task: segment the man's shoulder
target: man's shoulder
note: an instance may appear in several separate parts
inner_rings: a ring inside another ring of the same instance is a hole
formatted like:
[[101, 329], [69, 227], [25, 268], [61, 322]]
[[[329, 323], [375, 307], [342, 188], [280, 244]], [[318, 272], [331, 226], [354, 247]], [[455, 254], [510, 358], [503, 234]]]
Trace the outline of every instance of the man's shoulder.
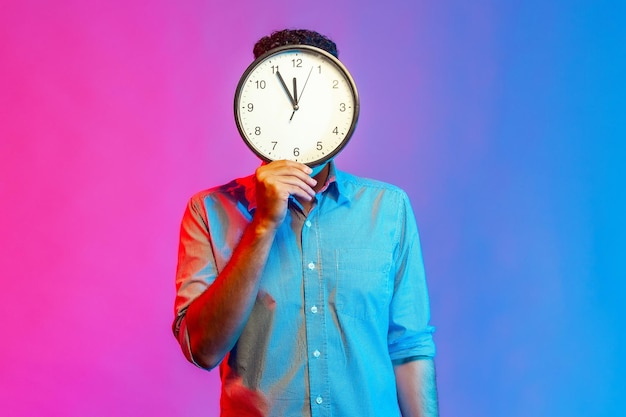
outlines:
[[359, 176], [342, 171], [337, 171], [337, 180], [340, 186], [344, 187], [346, 192], [374, 192], [378, 193], [383, 192], [387, 194], [395, 195], [404, 199], [407, 193], [400, 187], [390, 183], [379, 180]]
[[195, 193], [191, 198], [192, 201], [205, 202], [208, 200], [221, 200], [225, 198], [228, 199], [242, 200], [246, 198], [248, 190], [253, 186], [254, 176], [250, 174], [250, 176], [234, 179], [230, 182], [205, 189]]

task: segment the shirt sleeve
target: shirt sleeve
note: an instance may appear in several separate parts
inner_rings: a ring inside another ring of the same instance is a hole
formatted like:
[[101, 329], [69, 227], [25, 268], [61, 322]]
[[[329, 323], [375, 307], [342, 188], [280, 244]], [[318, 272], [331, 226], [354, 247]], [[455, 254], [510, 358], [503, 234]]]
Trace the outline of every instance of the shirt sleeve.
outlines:
[[192, 301], [208, 288], [217, 275], [217, 270], [209, 233], [206, 212], [200, 200], [193, 197], [189, 202], [183, 216], [181, 224], [176, 279], [175, 317], [172, 327], [173, 332], [178, 341], [185, 356], [189, 361], [198, 366], [192, 355], [186, 321], [186, 311]]
[[395, 362], [401, 362], [413, 357], [435, 357], [435, 346], [432, 335], [435, 328], [429, 325], [430, 317], [430, 306], [418, 230], [414, 215], [406, 193], [402, 192], [398, 213], [397, 235], [393, 269], [394, 277], [394, 290], [390, 307], [388, 339], [388, 348], [391, 359]]

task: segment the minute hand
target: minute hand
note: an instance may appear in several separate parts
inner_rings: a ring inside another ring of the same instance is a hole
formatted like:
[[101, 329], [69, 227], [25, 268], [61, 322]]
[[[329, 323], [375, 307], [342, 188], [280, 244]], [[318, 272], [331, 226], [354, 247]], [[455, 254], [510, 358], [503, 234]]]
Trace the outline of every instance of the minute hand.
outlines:
[[295, 110], [297, 110], [298, 105], [285, 83], [279, 71], [277, 69], [276, 73], [281, 84], [284, 90], [287, 94], [291, 102], [294, 109]]

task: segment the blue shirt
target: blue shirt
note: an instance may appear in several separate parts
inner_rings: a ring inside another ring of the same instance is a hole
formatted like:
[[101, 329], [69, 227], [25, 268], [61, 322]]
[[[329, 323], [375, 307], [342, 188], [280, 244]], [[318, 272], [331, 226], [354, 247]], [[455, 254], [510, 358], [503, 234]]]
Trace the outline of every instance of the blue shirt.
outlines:
[[[277, 233], [261, 281], [259, 294], [248, 321], [235, 346], [220, 363], [222, 386], [221, 405], [223, 417], [260, 416], [353, 416], [400, 417], [393, 365], [417, 357], [434, 357], [435, 351], [429, 319], [429, 303], [417, 227], [407, 195], [399, 188], [380, 182], [359, 178], [337, 170], [331, 164], [331, 173], [325, 188], [316, 197], [316, 203], [307, 217], [296, 200], [290, 201], [286, 218]], [[255, 210], [254, 177], [248, 177], [196, 194], [190, 201], [182, 221], [177, 274], [174, 331], [187, 358], [195, 364], [190, 348], [185, 318], [188, 305], [210, 285], [225, 266]]]

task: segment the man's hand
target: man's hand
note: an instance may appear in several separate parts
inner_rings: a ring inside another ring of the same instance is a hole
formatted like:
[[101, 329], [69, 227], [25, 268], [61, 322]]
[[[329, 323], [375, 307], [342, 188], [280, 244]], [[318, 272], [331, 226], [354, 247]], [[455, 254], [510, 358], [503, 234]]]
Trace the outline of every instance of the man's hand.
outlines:
[[260, 166], [256, 172], [256, 187], [257, 209], [255, 220], [265, 227], [274, 229], [278, 228], [285, 218], [289, 198], [291, 194], [301, 201], [310, 201], [316, 196], [313, 188], [317, 184], [316, 180], [310, 177], [312, 169], [305, 165], [294, 161], [282, 160]]

